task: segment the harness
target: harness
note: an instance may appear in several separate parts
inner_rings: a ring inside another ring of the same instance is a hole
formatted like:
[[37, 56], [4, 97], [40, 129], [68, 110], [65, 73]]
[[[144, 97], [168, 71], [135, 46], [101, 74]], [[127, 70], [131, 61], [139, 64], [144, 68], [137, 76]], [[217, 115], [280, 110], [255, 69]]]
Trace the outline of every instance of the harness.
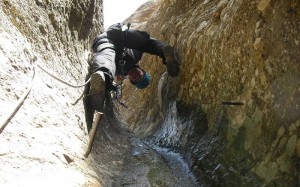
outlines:
[[[118, 64], [120, 67], [120, 69], [121, 83], [116, 85], [111, 85], [115, 88], [114, 89], [112, 93], [113, 98], [121, 105], [126, 108], [129, 108], [121, 101], [120, 100], [122, 97], [122, 87], [124, 79], [126, 79], [124, 75], [125, 75], [125, 70], [124, 70], [126, 63], [125, 56], [126, 58], [126, 52], [127, 48], [125, 47], [123, 47], [122, 52], [122, 54], [120, 59], [118, 63]], [[125, 37], [127, 38], [129, 27], [130, 29], [131, 23], [128, 23], [127, 26], [123, 25], [121, 29], [123, 30], [121, 31], [125, 31]]]

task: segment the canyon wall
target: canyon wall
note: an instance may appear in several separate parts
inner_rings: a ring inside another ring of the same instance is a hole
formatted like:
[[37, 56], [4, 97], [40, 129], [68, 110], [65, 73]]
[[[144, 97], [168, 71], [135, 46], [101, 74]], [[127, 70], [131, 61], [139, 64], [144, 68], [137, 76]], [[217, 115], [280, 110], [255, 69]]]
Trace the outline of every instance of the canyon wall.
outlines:
[[72, 105], [81, 94], [84, 88], [73, 88], [59, 82], [48, 75], [36, 66], [38, 65], [70, 84], [77, 85], [84, 83], [87, 70], [87, 59], [92, 40], [103, 28], [102, 1], [56, 0], [47, 1], [39, 0], [24, 1], [14, 0], [0, 0], [0, 62], [1, 66], [0, 73], [1, 86], [0, 91], [0, 106], [1, 128], [4, 120], [13, 111], [22, 95], [32, 86], [31, 91], [24, 103], [11, 121], [0, 134], [0, 186], [99, 186], [98, 177], [94, 170], [91, 160], [83, 157], [87, 147], [88, 137], [86, 131], [81, 100], [77, 105]]
[[[300, 131], [300, 54], [300, 19], [300, 2], [295, 0], [282, 1], [258, 0], [254, 1], [220, 0], [182, 1], [166, 0], [156, 2], [151, 17], [142, 29], [147, 31], [154, 37], [162, 40], [174, 46], [178, 53], [181, 64], [181, 72], [177, 78], [171, 78], [163, 74], [166, 69], [159, 58], [148, 55], [144, 55], [141, 65], [151, 74], [152, 82], [150, 88], [140, 91], [129, 85], [125, 86], [124, 91], [130, 94], [123, 97], [130, 109], [119, 107], [126, 120], [132, 124], [132, 129], [141, 136], [151, 138], [154, 133], [154, 141], [165, 147], [170, 147], [182, 153], [199, 179], [205, 180], [221, 186], [243, 185], [290, 186], [299, 185]], [[240, 102], [244, 105], [229, 105], [221, 102]], [[163, 84], [158, 90], [158, 83]], [[162, 108], [158, 105], [164, 103]]]
[[[125, 108], [115, 102], [118, 112], [126, 121], [135, 133], [146, 140], [181, 154], [199, 181], [216, 186], [299, 186], [300, 130], [300, 69], [299, 64], [300, 20], [300, 3], [296, 0], [279, 1], [275, 0], [210, 0], [191, 1], [159, 0], [147, 4], [126, 21], [134, 22], [133, 27], [148, 31], [154, 37], [174, 46], [181, 62], [181, 70], [178, 77], [172, 78], [165, 74], [166, 69], [159, 58], [145, 54], [140, 65], [148, 71], [152, 78], [150, 88], [138, 90], [125, 81], [122, 100], [130, 108]], [[122, 169], [122, 157], [130, 142], [123, 142], [127, 137], [120, 136], [117, 145], [111, 135], [118, 137], [119, 127], [108, 124], [102, 128], [104, 132], [101, 137], [108, 138], [107, 150], [113, 150], [119, 158], [112, 158], [103, 150], [94, 150], [93, 154], [101, 153], [100, 157], [83, 158], [87, 145], [88, 138], [85, 126], [82, 103], [73, 104], [82, 92], [83, 88], [73, 88], [56, 81], [35, 65], [41, 66], [66, 81], [77, 85], [83, 83], [87, 70], [90, 47], [93, 38], [103, 30], [102, 1], [84, 1], [74, 0], [46, 1], [38, 0], [32, 1], [0, 0], [1, 9], [0, 44], [1, 81], [0, 96], [0, 115], [2, 120], [11, 112], [24, 93], [32, 85], [31, 92], [16, 115], [0, 134], [0, 183], [7, 186], [27, 186], [48, 184], [54, 186], [99, 186], [110, 183], [111, 172], [118, 178], [118, 173], [106, 164], [111, 162]], [[100, 149], [105, 139], [97, 139]], [[114, 124], [114, 115], [106, 120]], [[101, 177], [101, 169], [108, 172]], [[242, 103], [242, 105], [231, 105], [227, 103]]]

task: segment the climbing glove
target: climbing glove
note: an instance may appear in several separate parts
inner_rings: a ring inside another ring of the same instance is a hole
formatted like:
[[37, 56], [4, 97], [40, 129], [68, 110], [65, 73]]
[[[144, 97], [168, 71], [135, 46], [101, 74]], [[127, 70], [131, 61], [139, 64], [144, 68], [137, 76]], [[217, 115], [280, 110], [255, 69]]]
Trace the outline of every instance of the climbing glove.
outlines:
[[165, 63], [167, 66], [167, 71], [170, 76], [173, 77], [177, 76], [180, 70], [180, 65], [177, 58], [174, 50], [172, 46], [167, 45], [167, 46], [163, 48], [163, 52], [165, 59]]

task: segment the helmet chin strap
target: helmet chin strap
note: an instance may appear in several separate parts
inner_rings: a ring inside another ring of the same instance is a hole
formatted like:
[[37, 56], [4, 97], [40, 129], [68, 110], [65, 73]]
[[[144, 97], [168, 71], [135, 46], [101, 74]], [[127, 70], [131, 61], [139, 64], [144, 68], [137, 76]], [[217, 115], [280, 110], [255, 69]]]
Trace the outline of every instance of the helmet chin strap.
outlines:
[[[131, 68], [131, 69], [135, 68], [139, 69], [138, 73], [137, 70], [132, 70], [134, 71], [136, 71], [132, 73], [128, 73], [129, 78], [131, 82], [137, 83], [141, 81], [144, 79], [146, 74], [146, 73], [147, 72], [138, 66], [136, 65]], [[140, 81], [135, 81], [131, 79], [130, 78], [130, 74], [133, 74], [134, 76], [135, 77], [140, 76], [138, 77], [142, 76], [142, 78], [137, 79], [140, 80]]]
[[139, 89], [143, 89], [147, 87], [148, 87], [149, 83], [150, 85], [150, 80], [151, 80], [150, 76], [146, 71], [142, 70], [144, 73], [143, 79], [142, 80], [138, 82], [134, 82], [131, 80], [130, 79], [131, 84], [135, 86], [135, 87]]

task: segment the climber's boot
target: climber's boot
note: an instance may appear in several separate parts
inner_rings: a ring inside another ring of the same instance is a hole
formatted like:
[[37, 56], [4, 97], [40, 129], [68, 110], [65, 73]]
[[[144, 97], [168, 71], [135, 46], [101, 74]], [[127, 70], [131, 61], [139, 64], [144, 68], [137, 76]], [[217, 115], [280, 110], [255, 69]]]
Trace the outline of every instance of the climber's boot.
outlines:
[[89, 99], [89, 102], [92, 108], [97, 111], [102, 112], [105, 98], [105, 92], [106, 86], [104, 73], [101, 71], [97, 71], [91, 75], [90, 87], [88, 95]]

